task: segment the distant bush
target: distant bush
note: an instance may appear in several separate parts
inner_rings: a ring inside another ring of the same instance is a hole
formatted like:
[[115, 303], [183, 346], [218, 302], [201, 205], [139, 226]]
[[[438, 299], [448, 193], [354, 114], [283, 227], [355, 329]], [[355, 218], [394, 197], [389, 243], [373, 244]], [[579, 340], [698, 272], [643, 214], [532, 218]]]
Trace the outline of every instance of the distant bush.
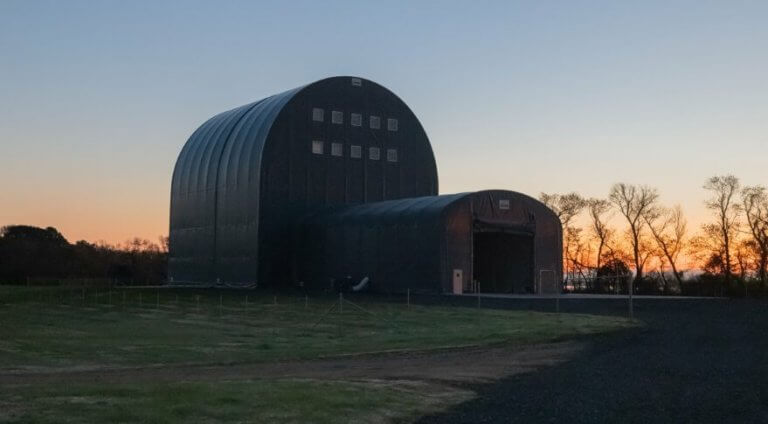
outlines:
[[54, 227], [42, 228], [30, 226], [16, 225], [3, 227], [0, 231], [0, 283], [11, 284], [23, 284], [29, 281], [38, 282], [65, 279], [107, 279], [116, 283], [131, 284], [154, 284], [165, 282], [167, 278], [167, 249], [165, 239], [159, 244], [136, 238], [121, 245], [93, 244], [82, 240], [72, 245]]
[[684, 282], [682, 293], [685, 295], [696, 296], [716, 296], [739, 297], [762, 297], [767, 295], [765, 288], [761, 284], [759, 279], [753, 278], [744, 278], [736, 276], [732, 276], [729, 283], [723, 273], [705, 272], [693, 278], [689, 279]]

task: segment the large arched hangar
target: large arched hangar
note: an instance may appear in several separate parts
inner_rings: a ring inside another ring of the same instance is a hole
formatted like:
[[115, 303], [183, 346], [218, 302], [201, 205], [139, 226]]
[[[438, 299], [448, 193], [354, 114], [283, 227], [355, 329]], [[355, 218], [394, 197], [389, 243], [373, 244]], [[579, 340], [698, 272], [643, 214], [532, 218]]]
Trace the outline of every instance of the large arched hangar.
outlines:
[[353, 77], [333, 77], [275, 95], [216, 115], [195, 131], [182, 149], [173, 172], [171, 200], [169, 275], [177, 282], [226, 282], [232, 284], [286, 284], [291, 278], [291, 225], [306, 212], [329, 206], [355, 204], [438, 194], [438, 185], [436, 164], [427, 135], [416, 117], [406, 104], [389, 90], [371, 81]]

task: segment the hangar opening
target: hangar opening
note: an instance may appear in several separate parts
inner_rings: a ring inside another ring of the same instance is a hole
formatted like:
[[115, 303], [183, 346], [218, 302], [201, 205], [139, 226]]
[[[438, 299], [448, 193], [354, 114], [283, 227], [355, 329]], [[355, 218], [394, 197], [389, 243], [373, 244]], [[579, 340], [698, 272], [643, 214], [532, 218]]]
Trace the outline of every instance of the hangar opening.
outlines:
[[475, 290], [485, 293], [534, 293], [534, 267], [533, 234], [513, 233], [502, 231], [483, 231], [473, 233], [473, 281], [477, 286]]
[[[172, 178], [169, 244], [169, 278], [175, 284], [290, 287], [299, 285], [327, 289], [330, 281], [367, 279], [371, 291], [388, 292], [466, 293], [476, 291], [475, 280], [483, 292], [515, 293], [544, 292], [545, 286], [555, 291], [562, 277], [562, 230], [558, 217], [542, 203], [524, 194], [502, 190], [487, 190], [470, 193], [438, 194], [437, 167], [431, 144], [418, 118], [398, 96], [374, 81], [353, 77], [331, 77], [214, 115], [193, 132], [179, 154]], [[536, 279], [541, 275], [548, 275], [546, 286]]]

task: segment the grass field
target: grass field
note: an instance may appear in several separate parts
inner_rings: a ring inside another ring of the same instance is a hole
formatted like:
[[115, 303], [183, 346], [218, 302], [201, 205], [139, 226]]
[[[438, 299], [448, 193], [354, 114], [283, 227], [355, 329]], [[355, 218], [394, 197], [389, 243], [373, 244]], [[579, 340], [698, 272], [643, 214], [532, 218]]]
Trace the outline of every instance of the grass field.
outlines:
[[83, 384], [60, 386], [30, 385], [0, 392], [0, 422], [17, 423], [135, 423], [252, 422], [264, 423], [268, 422], [321, 423], [355, 422], [366, 423], [376, 422], [407, 421], [420, 415], [438, 410], [447, 403], [455, 403], [471, 397], [466, 391], [433, 394], [417, 385], [409, 386], [367, 382], [326, 382], [310, 380], [255, 380], [251, 381], [191, 382], [156, 384]]
[[[0, 288], [0, 373], [101, 369], [189, 364], [234, 364], [309, 359], [325, 356], [397, 350], [419, 350], [472, 345], [541, 343], [626, 328], [630, 324], [622, 318], [496, 310], [442, 306], [408, 306], [403, 302], [385, 302], [369, 297], [346, 299], [340, 309], [338, 297], [273, 296], [263, 293], [219, 292], [122, 289], [109, 291], [58, 289]], [[359, 422], [403, 420], [431, 410], [442, 403], [468, 397], [459, 391], [438, 396], [409, 386], [360, 382], [277, 380], [222, 381], [108, 385], [92, 384], [49, 385], [33, 383], [4, 388], [0, 379], [0, 410], [17, 411], [0, 421], [79, 422], [178, 422], [203, 421], [338, 422]]]

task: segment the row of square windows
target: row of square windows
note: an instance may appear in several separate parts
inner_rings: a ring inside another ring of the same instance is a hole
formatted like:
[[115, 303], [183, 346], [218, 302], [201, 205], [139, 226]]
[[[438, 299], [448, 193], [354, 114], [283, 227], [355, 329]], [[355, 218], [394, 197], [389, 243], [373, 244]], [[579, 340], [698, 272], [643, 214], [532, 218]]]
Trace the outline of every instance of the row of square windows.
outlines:
[[[325, 112], [323, 108], [313, 108], [312, 113], [312, 120], [318, 122], [324, 122]], [[331, 123], [336, 124], [343, 124], [344, 120], [344, 112], [333, 110], [335, 111], [331, 111]], [[361, 127], [362, 125], [362, 114], [358, 113], [350, 113], [350, 122], [352, 126]], [[369, 127], [372, 129], [380, 129], [381, 119], [379, 116], [371, 115], [369, 118]], [[394, 118], [387, 118], [387, 130], [392, 131], [398, 131], [398, 120]]]
[[[311, 148], [313, 154], [322, 155], [325, 153], [325, 145], [324, 141], [318, 140], [313, 140]], [[342, 157], [344, 154], [343, 144], [338, 142], [332, 142], [330, 152], [331, 156]], [[381, 151], [379, 147], [368, 147], [368, 156], [370, 160], [380, 160], [381, 156]], [[353, 158], [358, 159], [362, 158], [362, 146], [358, 145], [350, 145], [350, 157]], [[389, 162], [398, 162], [398, 153], [397, 149], [386, 149], [386, 160]]]

